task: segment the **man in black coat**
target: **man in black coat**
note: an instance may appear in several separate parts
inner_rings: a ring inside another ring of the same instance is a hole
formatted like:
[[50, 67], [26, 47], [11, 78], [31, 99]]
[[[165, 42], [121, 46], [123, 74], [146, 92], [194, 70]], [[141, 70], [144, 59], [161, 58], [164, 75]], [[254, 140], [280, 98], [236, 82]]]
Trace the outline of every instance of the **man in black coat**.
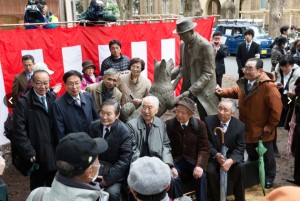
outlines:
[[236, 59], [238, 67], [239, 78], [244, 77], [244, 74], [242, 69], [244, 68], [247, 60], [251, 58], [257, 57], [258, 59], [260, 56], [260, 45], [253, 41], [254, 35], [254, 30], [252, 29], [247, 29], [244, 34], [246, 41], [239, 44], [238, 47], [236, 57]]
[[50, 76], [48, 72], [44, 70], [35, 70], [31, 80], [32, 86], [26, 94], [21, 97], [14, 110], [13, 117], [13, 135], [12, 146], [18, 154], [21, 157], [26, 161], [36, 162], [39, 166], [39, 169], [33, 172], [30, 176], [30, 188], [33, 190], [38, 187], [45, 186], [51, 186], [56, 170], [54, 155], [55, 148], [57, 144], [57, 139], [53, 134], [51, 127], [51, 121], [52, 121], [50, 113], [53, 103], [56, 97], [53, 93], [49, 92]]
[[53, 120], [54, 124], [53, 127], [55, 133], [59, 139], [63, 138], [67, 134], [75, 132], [86, 132], [87, 134], [91, 122], [98, 119], [98, 117], [96, 109], [95, 104], [90, 93], [81, 93], [82, 80], [82, 76], [80, 72], [74, 70], [70, 70], [64, 74], [63, 78], [64, 84], [66, 88], [66, 92], [54, 102], [53, 107]]
[[222, 34], [220, 31], [215, 31], [213, 34], [213, 38], [211, 42], [212, 45], [214, 49], [215, 57], [216, 71], [216, 80], [217, 84], [221, 87], [222, 86], [222, 82], [223, 74], [225, 74], [225, 64], [224, 59], [228, 54], [228, 47], [221, 42]]
[[120, 110], [120, 105], [116, 100], [112, 99], [107, 99], [103, 104], [99, 113], [100, 119], [96, 121], [92, 122], [89, 131], [89, 135], [93, 138], [99, 137], [103, 138], [107, 141], [108, 145], [108, 149], [103, 153], [99, 155], [101, 167], [99, 173], [101, 180], [101, 185], [109, 194], [109, 201], [119, 201], [121, 197], [121, 189], [123, 181], [127, 178], [127, 174], [129, 169], [130, 163], [132, 156], [132, 133], [128, 126], [124, 123], [119, 120]]
[[[245, 125], [239, 120], [232, 116], [237, 109], [235, 104], [233, 101], [224, 99], [220, 102], [218, 108], [218, 114], [209, 116], [205, 118], [205, 123], [207, 128], [208, 136], [210, 143], [210, 153], [211, 153], [207, 169], [208, 195], [208, 200], [215, 201], [220, 200], [220, 167], [223, 171], [228, 172], [228, 179], [232, 180], [234, 188], [233, 187], [233, 192], [236, 201], [245, 201], [245, 191], [243, 183], [243, 170], [244, 150], [246, 145], [245, 138]], [[216, 127], [220, 127], [224, 133], [225, 145], [228, 149], [226, 156], [220, 153], [221, 147], [221, 134], [214, 135], [214, 130]]]

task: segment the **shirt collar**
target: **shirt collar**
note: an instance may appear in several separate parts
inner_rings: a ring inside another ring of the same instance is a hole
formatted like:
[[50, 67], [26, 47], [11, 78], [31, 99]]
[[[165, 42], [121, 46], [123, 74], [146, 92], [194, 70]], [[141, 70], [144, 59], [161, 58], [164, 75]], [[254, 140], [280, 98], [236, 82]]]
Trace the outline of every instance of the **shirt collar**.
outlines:
[[252, 87], [256, 81], [257, 80], [253, 80], [253, 81], [248, 80], [248, 85], [250, 83]]
[[184, 125], [187, 126], [188, 126], [189, 120], [185, 123], [180, 123], [182, 127]]
[[228, 126], [231, 120], [231, 118], [226, 122], [219, 121], [222, 123], [225, 123], [227, 128], [228, 128]]
[[37, 93], [33, 87], [34, 94], [35, 93], [40, 101], [41, 97], [46, 97], [46, 94], [42, 96]]

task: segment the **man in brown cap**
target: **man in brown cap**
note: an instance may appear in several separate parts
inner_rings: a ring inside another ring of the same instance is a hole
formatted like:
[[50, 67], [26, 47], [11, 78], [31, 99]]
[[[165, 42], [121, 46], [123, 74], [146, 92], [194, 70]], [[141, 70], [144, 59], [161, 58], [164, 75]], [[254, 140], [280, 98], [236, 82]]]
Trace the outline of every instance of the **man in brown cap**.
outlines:
[[182, 41], [180, 48], [180, 62], [179, 66], [172, 71], [172, 78], [176, 78], [176, 82], [183, 78], [183, 83], [181, 92], [182, 96], [192, 98], [197, 104], [199, 115], [202, 120], [208, 115], [215, 114], [217, 113], [217, 108], [219, 101], [218, 97], [215, 93], [216, 82], [215, 67], [215, 59], [213, 47], [211, 45], [207, 40], [196, 32], [193, 31], [197, 24], [192, 22], [191, 18], [182, 18], [176, 21], [176, 30], [172, 33], [177, 33]]
[[194, 101], [186, 97], [183, 97], [176, 106], [176, 117], [167, 121], [166, 123], [167, 127], [167, 131], [172, 151], [172, 155], [174, 160], [174, 165], [178, 172], [180, 179], [176, 179], [177, 186], [181, 188], [182, 175], [188, 175], [188, 179], [192, 178], [194, 179], [197, 201], [202, 201], [206, 200], [207, 189], [206, 174], [205, 172], [209, 156], [209, 143], [207, 135], [206, 128], [204, 122], [192, 116], [196, 110], [196, 105]]

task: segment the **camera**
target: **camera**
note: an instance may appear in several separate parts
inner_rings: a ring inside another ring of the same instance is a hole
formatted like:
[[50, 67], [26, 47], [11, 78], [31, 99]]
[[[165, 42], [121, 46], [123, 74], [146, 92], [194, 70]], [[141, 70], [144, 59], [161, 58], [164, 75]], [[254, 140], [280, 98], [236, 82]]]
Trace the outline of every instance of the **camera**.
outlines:
[[[24, 23], [43, 23], [47, 21], [43, 15], [42, 11], [44, 7], [46, 4], [46, 2], [42, 0], [28, 0], [28, 2], [25, 10], [24, 19]], [[28, 28], [27, 26], [26, 28]]]

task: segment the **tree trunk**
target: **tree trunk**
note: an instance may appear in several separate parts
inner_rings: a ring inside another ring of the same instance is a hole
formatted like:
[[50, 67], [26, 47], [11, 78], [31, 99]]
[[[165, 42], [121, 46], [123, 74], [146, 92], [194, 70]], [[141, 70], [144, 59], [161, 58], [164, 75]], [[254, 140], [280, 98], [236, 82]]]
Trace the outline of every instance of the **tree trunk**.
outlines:
[[184, 3], [184, 16], [188, 17], [191, 16], [198, 16], [202, 15], [203, 10], [201, 9], [201, 5], [199, 0], [185, 0]]
[[269, 26], [268, 31], [269, 29], [269, 35], [270, 37], [275, 38], [279, 33], [279, 29], [282, 24], [283, 10], [284, 4], [284, 0], [269, 0]]
[[118, 7], [120, 12], [120, 19], [124, 19], [122, 20], [128, 19], [132, 19], [133, 7], [133, 0], [116, 0], [117, 2]]

